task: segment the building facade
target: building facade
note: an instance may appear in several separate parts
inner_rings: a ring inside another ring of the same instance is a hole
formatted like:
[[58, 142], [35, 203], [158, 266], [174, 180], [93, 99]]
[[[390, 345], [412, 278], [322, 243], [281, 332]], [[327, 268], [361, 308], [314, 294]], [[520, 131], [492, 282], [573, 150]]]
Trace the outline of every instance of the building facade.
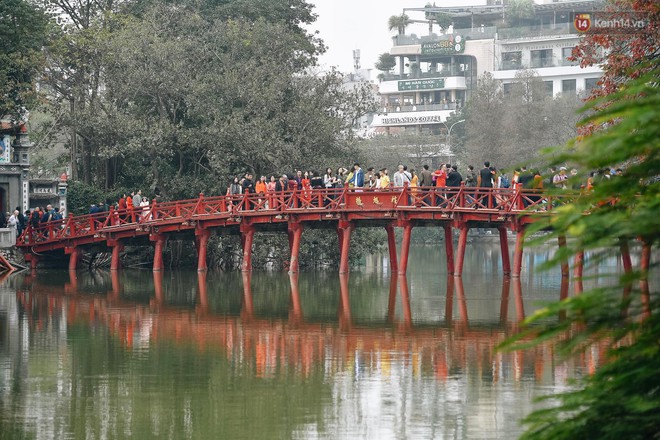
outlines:
[[31, 176], [30, 167], [30, 150], [33, 145], [29, 137], [26, 124], [22, 123], [16, 124], [6, 120], [0, 120], [0, 212], [11, 213], [18, 207], [23, 212], [38, 206], [44, 207], [49, 204], [55, 207], [59, 207], [60, 211], [66, 214], [67, 179], [65, 174], [59, 177]]
[[0, 126], [0, 212], [11, 212], [18, 206], [23, 212], [29, 208], [29, 190], [30, 150], [31, 144], [25, 124], [14, 124], [6, 120], [1, 120]]
[[489, 71], [500, 82], [506, 94], [516, 80], [516, 74], [524, 69], [533, 70], [545, 84], [548, 95], [555, 96], [562, 93], [579, 93], [595, 87], [602, 73], [599, 67], [583, 68], [567, 59], [581, 38], [573, 25], [573, 17], [576, 12], [592, 11], [600, 5], [599, 1], [559, 1], [547, 2], [541, 0], [534, 4], [534, 17], [516, 20], [508, 16], [507, 5], [498, 4], [464, 7], [405, 8], [403, 12], [413, 18], [412, 23], [424, 20], [413, 20], [416, 14], [425, 17], [436, 12], [451, 17], [452, 25], [440, 33], [421, 36], [414, 34], [394, 36], [390, 54], [397, 58], [396, 73], [389, 72], [380, 75], [381, 112], [373, 120], [373, 127], [382, 132], [393, 134], [407, 131], [437, 133], [447, 130], [445, 122], [452, 113], [464, 106], [477, 86], [477, 77]]

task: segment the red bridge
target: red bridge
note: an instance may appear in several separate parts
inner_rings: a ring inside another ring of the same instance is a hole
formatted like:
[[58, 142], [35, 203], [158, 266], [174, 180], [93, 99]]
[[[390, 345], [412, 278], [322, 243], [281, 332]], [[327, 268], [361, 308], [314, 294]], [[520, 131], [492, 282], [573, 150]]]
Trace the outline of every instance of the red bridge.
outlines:
[[[75, 270], [83, 250], [92, 246], [105, 246], [112, 252], [111, 271], [120, 269], [120, 254], [125, 244], [149, 240], [155, 247], [153, 271], [164, 270], [162, 254], [167, 239], [195, 238], [198, 257], [198, 271], [207, 270], [206, 260], [208, 240], [214, 231], [220, 229], [240, 235], [243, 248], [242, 271], [251, 271], [251, 253], [255, 231], [284, 231], [288, 233], [290, 249], [290, 272], [297, 272], [299, 250], [304, 226], [337, 229], [340, 249], [340, 274], [349, 272], [349, 252], [351, 233], [355, 227], [384, 227], [387, 231], [391, 270], [402, 274], [406, 272], [412, 228], [416, 226], [436, 226], [444, 228], [448, 273], [461, 276], [469, 228], [495, 228], [499, 231], [504, 273], [518, 277], [521, 271], [524, 228], [539, 217], [532, 212], [549, 213], [552, 209], [570, 202], [572, 195], [555, 196], [518, 187], [503, 189], [458, 187], [452, 188], [397, 188], [382, 190], [343, 188], [229, 196], [206, 197], [202, 194], [198, 199], [158, 203], [134, 210], [118, 211], [111, 208], [109, 212], [77, 216], [71, 215], [64, 219], [40, 224], [37, 228], [28, 227], [16, 243], [34, 269], [40, 258], [69, 254], [69, 269]], [[507, 233], [509, 229], [517, 234], [512, 272], [510, 266]], [[397, 259], [394, 227], [403, 228], [400, 258]], [[452, 227], [460, 230], [456, 260], [454, 256]], [[568, 263], [562, 267], [562, 275], [568, 275]], [[559, 245], [565, 245], [565, 240], [560, 238]]]

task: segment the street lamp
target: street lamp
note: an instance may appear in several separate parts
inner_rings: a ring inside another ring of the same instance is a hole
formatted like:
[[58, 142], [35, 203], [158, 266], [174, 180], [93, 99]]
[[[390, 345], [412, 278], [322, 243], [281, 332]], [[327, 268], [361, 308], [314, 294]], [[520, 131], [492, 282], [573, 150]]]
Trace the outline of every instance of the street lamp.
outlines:
[[441, 122], [445, 127], [447, 129], [446, 144], [451, 156], [451, 132], [454, 126], [460, 123], [466, 122], [465, 121], [465, 119], [462, 119], [453, 123], [452, 125], [448, 127], [445, 122]]

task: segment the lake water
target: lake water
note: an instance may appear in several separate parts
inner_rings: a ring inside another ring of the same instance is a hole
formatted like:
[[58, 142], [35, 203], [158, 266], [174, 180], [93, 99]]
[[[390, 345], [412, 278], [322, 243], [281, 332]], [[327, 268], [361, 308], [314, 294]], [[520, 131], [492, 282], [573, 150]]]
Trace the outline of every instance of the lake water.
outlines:
[[370, 256], [346, 278], [334, 272], [303, 272], [294, 277], [284, 273], [253, 272], [250, 277], [237, 273], [166, 272], [155, 276], [151, 271], [89, 272], [44, 271], [14, 275], [0, 284], [0, 439], [221, 439], [513, 439], [522, 432], [519, 420], [533, 408], [534, 397], [570, 388], [570, 379], [593, 371], [603, 354], [596, 348], [578, 359], [558, 360], [550, 343], [525, 352], [498, 352], [495, 347], [518, 328], [518, 322], [545, 303], [573, 293], [573, 285], [562, 285], [559, 269], [539, 274], [530, 268], [553, 253], [552, 248], [527, 251], [521, 280], [504, 280], [500, 273], [499, 244], [468, 244], [463, 280], [447, 277], [443, 249], [413, 246], [407, 277], [391, 277], [385, 256]]

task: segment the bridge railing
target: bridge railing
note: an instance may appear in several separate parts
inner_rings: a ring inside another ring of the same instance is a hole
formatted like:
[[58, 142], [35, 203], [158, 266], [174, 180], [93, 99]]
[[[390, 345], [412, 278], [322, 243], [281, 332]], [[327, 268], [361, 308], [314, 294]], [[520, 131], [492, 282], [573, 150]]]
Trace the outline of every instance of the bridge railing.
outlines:
[[156, 224], [183, 222], [211, 216], [221, 217], [262, 215], [269, 214], [274, 216], [295, 213], [320, 211], [330, 213], [361, 211], [413, 210], [430, 208], [448, 213], [475, 210], [491, 210], [503, 213], [517, 213], [547, 211], [571, 202], [576, 195], [572, 193], [552, 194], [537, 190], [523, 189], [519, 186], [512, 188], [495, 188], [457, 187], [425, 188], [407, 187], [402, 188], [372, 189], [363, 188], [295, 189], [290, 191], [206, 197], [202, 194], [196, 199], [162, 202], [155, 201], [150, 205], [134, 209], [116, 210], [112, 207], [110, 211], [78, 216], [71, 215], [64, 219], [29, 225], [16, 243], [20, 246], [61, 241], [78, 237], [93, 236], [114, 230], [139, 229]]

